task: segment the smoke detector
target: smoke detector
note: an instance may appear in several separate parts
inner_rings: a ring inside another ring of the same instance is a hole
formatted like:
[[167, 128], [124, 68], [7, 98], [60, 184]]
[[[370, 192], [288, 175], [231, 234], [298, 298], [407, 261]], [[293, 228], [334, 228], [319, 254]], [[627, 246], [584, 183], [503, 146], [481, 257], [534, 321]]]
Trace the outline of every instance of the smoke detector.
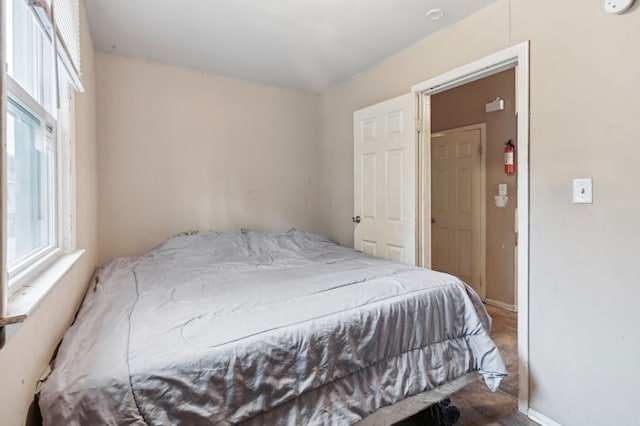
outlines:
[[604, 8], [606, 12], [616, 14], [621, 14], [627, 11], [633, 4], [634, 0], [604, 0]]
[[443, 18], [445, 14], [443, 10], [441, 9], [432, 9], [426, 13], [426, 17], [430, 20], [435, 21], [437, 21]]

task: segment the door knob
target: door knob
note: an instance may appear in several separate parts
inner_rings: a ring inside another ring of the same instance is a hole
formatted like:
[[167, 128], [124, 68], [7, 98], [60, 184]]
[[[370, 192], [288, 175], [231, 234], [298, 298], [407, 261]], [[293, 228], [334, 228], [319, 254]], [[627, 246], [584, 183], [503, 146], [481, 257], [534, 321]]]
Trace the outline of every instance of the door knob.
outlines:
[[359, 216], [354, 216], [356, 217], [352, 217], [352, 222], [355, 223], [360, 223], [361, 221], [361, 217]]

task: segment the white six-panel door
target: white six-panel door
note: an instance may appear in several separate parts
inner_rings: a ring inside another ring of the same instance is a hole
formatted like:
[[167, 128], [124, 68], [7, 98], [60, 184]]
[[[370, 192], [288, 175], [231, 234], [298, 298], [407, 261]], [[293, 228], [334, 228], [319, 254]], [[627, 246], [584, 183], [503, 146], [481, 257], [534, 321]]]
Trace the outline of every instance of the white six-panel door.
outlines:
[[472, 287], [478, 294], [482, 294], [482, 257], [481, 220], [481, 129], [472, 130], [443, 132], [431, 135], [431, 219], [432, 225], [431, 240], [432, 269], [456, 275]]
[[408, 264], [416, 264], [416, 139], [415, 94], [411, 93], [354, 112], [354, 217], [356, 221], [354, 229], [354, 248], [369, 254]]

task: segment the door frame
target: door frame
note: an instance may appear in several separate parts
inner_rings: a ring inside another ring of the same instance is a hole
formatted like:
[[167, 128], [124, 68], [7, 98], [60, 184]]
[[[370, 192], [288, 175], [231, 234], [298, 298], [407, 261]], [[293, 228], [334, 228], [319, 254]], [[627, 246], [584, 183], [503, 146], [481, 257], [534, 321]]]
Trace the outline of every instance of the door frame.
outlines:
[[429, 267], [431, 258], [424, 240], [426, 234], [431, 238], [429, 229], [425, 227], [425, 217], [431, 217], [430, 204], [430, 185], [425, 185], [424, 176], [430, 176], [430, 161], [425, 164], [421, 150], [425, 150], [426, 146], [430, 146], [431, 120], [430, 96], [497, 73], [515, 67], [516, 77], [517, 148], [516, 163], [518, 177], [517, 188], [518, 233], [517, 274], [517, 300], [519, 379], [518, 410], [528, 416], [529, 412], [529, 280], [529, 214], [529, 115], [529, 41], [525, 41], [417, 84], [412, 87], [412, 91], [421, 95], [420, 112], [423, 116], [420, 134], [418, 164], [421, 172], [418, 184], [418, 197], [417, 208], [419, 213], [417, 227], [417, 241], [419, 245], [419, 263], [423, 266]]
[[[481, 275], [480, 280], [480, 297], [484, 301], [486, 297], [486, 123], [479, 123], [471, 125], [448, 129], [430, 134], [428, 142], [424, 141], [424, 149], [418, 155], [425, 155], [424, 162], [428, 161], [429, 169], [423, 168], [419, 168], [417, 175], [420, 181], [426, 183], [428, 178], [430, 178], [432, 159], [430, 154], [431, 150], [431, 138], [435, 137], [473, 130], [479, 130], [480, 134], [480, 187], [480, 244], [481, 248], [480, 259], [480, 271]], [[431, 226], [428, 226], [429, 240], [424, 239], [424, 244], [429, 246], [429, 260], [431, 260], [432, 244]], [[431, 198], [427, 201], [431, 206]], [[429, 187], [429, 197], [431, 197], [430, 191], [430, 184]], [[419, 250], [422, 253], [427, 250]], [[425, 174], [428, 170], [429, 175]]]

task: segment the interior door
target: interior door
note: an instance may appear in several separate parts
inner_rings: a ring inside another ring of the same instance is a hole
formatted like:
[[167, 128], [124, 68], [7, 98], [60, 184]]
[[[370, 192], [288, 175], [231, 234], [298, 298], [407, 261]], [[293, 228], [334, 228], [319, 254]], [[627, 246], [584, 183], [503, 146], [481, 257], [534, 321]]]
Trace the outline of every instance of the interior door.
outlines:
[[416, 95], [411, 93], [354, 112], [354, 223], [354, 248], [372, 255], [408, 264], [415, 264], [416, 256]]
[[438, 133], [431, 136], [431, 204], [432, 217], [431, 221], [432, 269], [458, 276], [480, 294], [482, 273], [481, 262], [482, 253], [481, 236], [481, 132], [479, 128], [469, 130]]

